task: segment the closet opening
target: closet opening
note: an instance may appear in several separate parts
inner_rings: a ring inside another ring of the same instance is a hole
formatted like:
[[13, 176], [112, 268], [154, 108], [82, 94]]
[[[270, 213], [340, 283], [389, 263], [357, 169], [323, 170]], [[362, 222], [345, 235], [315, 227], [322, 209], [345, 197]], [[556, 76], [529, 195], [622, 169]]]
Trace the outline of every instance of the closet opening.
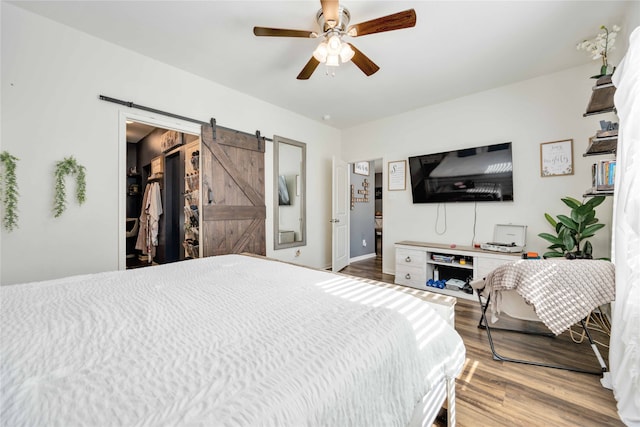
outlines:
[[200, 135], [193, 134], [136, 121], [126, 120], [126, 223], [125, 230], [126, 252], [126, 268], [131, 269], [202, 257], [200, 241], [201, 205], [200, 151], [201, 147]]

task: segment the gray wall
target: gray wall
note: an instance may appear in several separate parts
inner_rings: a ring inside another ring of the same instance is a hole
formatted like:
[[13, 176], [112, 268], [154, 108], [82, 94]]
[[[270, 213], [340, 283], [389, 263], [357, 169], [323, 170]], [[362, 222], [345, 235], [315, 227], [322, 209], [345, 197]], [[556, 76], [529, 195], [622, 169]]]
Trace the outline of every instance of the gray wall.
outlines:
[[[369, 201], [367, 203], [361, 202], [356, 202], [354, 207], [351, 211], [350, 220], [350, 258], [352, 258], [375, 253], [375, 190], [374, 167], [373, 162], [369, 162], [369, 176], [354, 174], [352, 166], [350, 173], [351, 178], [350, 181], [354, 187], [355, 197], [360, 198], [364, 196], [356, 192], [360, 189], [364, 189], [362, 185], [365, 179], [369, 181], [368, 194]], [[363, 246], [363, 240], [366, 241], [366, 246]]]

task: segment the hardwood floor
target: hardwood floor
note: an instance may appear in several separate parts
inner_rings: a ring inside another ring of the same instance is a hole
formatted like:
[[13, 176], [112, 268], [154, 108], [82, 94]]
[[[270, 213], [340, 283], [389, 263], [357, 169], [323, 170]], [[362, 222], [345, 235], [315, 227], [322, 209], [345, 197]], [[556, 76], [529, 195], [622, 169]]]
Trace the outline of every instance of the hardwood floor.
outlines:
[[[479, 304], [472, 301], [457, 299], [455, 321], [456, 329], [465, 343], [467, 359], [463, 371], [456, 380], [457, 425], [465, 427], [490, 426], [552, 426], [556, 427], [623, 426], [617, 414], [616, 403], [611, 390], [603, 388], [600, 383], [600, 376], [542, 367], [493, 360], [485, 331], [477, 327], [480, 316]], [[570, 365], [598, 371], [598, 363], [587, 340], [579, 344], [573, 342], [568, 332], [552, 338], [497, 331], [493, 335], [497, 352], [504, 356], [522, 359], [542, 360], [548, 363]], [[392, 283], [395, 276], [383, 274], [381, 256], [352, 264], [340, 272], [347, 274]], [[608, 343], [607, 335], [594, 333], [593, 337], [598, 341]], [[606, 347], [599, 346], [603, 359], [607, 360], [608, 352]], [[521, 323], [514, 320], [511, 324]]]

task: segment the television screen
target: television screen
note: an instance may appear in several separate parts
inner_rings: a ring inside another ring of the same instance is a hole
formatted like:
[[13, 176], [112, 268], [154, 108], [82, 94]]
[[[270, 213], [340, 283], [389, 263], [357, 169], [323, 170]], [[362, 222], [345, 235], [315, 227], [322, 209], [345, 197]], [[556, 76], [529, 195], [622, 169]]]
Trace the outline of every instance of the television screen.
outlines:
[[513, 201], [512, 150], [511, 142], [425, 155], [409, 157], [409, 167], [411, 179], [413, 203], [467, 202], [484, 201]]

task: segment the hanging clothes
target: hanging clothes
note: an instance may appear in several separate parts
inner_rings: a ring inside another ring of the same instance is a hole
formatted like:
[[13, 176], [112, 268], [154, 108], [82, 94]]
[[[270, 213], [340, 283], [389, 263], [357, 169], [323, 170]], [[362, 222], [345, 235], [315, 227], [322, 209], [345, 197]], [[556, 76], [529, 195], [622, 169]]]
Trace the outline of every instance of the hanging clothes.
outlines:
[[148, 262], [151, 263], [155, 255], [158, 244], [159, 223], [159, 219], [163, 212], [160, 191], [160, 187], [158, 182], [147, 183], [143, 198], [141, 214], [139, 220], [140, 226], [135, 248], [142, 251], [143, 254], [148, 255]]

